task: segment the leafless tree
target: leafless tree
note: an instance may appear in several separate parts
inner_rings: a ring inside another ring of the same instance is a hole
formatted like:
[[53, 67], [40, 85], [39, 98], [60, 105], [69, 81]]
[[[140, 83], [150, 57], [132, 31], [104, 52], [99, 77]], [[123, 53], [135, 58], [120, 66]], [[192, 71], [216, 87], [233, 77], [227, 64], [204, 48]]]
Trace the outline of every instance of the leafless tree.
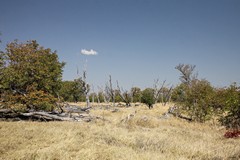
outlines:
[[192, 81], [197, 79], [197, 73], [194, 74], [194, 70], [196, 66], [194, 65], [184, 64], [180, 64], [176, 66], [175, 69], [178, 69], [176, 70], [180, 71], [181, 74], [179, 79], [180, 79], [182, 83], [189, 85], [190, 85]]
[[113, 104], [114, 108], [115, 106], [115, 90], [113, 88], [111, 75], [109, 75], [109, 81], [110, 82], [106, 83], [105, 91], [106, 95], [106, 98], [109, 98]]
[[88, 107], [90, 107], [89, 94], [90, 88], [88, 84], [87, 83], [87, 79], [86, 81], [87, 74], [85, 69], [83, 72], [83, 82], [84, 80], [83, 90], [86, 97], [87, 108]]
[[104, 103], [109, 103], [110, 99], [110, 98], [107, 97], [106, 90], [106, 86], [104, 91], [103, 87], [98, 86], [98, 90], [99, 90], [97, 95], [99, 104], [101, 101], [104, 101]]
[[172, 85], [169, 90], [168, 88], [168, 90], [165, 96], [163, 105], [165, 106], [171, 99], [173, 87]]
[[120, 88], [118, 81], [117, 82], [118, 93], [121, 99], [126, 105], [127, 106], [131, 106], [132, 96], [132, 92], [127, 92], [129, 91], [122, 89], [124, 88]]
[[92, 103], [94, 103], [95, 99], [94, 86], [92, 84]]
[[[102, 90], [98, 85], [98, 90], [99, 90], [97, 94], [97, 99], [99, 105], [100, 103], [100, 93]], [[103, 93], [103, 92], [102, 91], [102, 93]]]
[[166, 80], [165, 79], [161, 85], [161, 87], [159, 87], [159, 79], [158, 79], [154, 81], [153, 90], [154, 88], [154, 99], [156, 104], [159, 99], [160, 94], [162, 97], [161, 96], [162, 100], [163, 103], [163, 91]]

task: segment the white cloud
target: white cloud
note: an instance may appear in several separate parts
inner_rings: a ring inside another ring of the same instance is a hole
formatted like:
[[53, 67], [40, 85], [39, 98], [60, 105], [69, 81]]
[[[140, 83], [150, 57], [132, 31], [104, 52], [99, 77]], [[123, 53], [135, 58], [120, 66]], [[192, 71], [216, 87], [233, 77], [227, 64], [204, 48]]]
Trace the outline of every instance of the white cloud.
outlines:
[[81, 52], [81, 54], [86, 55], [97, 55], [98, 54], [95, 50], [91, 49], [90, 50], [82, 49]]

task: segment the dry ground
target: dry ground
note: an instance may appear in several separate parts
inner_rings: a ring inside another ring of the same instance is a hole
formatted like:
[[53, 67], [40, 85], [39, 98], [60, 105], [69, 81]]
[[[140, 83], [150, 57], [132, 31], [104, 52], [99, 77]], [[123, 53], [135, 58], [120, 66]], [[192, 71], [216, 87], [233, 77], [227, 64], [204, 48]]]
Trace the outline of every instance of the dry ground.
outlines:
[[[240, 139], [223, 139], [224, 129], [217, 125], [209, 124], [190, 123], [186, 121], [172, 117], [165, 119], [160, 118], [162, 114], [168, 109], [168, 106], [162, 106], [158, 103], [151, 111], [145, 106], [139, 106], [127, 108], [118, 108], [117, 112], [97, 107], [90, 111], [90, 114], [101, 116], [106, 120], [97, 120], [89, 123], [83, 122], [0, 122], [0, 159], [8, 160], [15, 159], [48, 159], [55, 160], [59, 159], [66, 160], [70, 159], [89, 160], [102, 160], [121, 159], [132, 160], [185, 159], [213, 159], [217, 160], [224, 159], [240, 159]], [[135, 115], [128, 120], [125, 118], [131, 114]]]

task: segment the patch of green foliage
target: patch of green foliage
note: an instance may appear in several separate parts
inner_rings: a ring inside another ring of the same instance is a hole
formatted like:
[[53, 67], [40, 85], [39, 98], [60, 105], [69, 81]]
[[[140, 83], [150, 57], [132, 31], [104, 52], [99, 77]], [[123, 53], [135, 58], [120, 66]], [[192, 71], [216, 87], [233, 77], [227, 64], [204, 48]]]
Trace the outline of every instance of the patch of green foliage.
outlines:
[[240, 87], [235, 83], [234, 83], [231, 85], [225, 90], [224, 95], [224, 100], [225, 104], [223, 109], [224, 112], [220, 119], [220, 122], [225, 126], [230, 129], [233, 129], [240, 130]]
[[180, 80], [183, 82], [175, 88], [172, 94], [172, 100], [178, 104], [178, 112], [185, 115], [189, 117], [194, 121], [200, 122], [204, 122], [211, 119], [213, 116], [217, 116], [222, 125], [226, 126], [226, 128], [236, 130], [240, 130], [240, 88], [235, 82], [227, 88], [215, 88], [206, 80], [199, 80], [196, 76], [192, 76], [195, 66], [187, 65], [180, 65], [176, 67], [181, 73]]
[[141, 102], [145, 104], [149, 107], [149, 109], [153, 108], [153, 104], [155, 103], [154, 94], [154, 90], [151, 88], [146, 88], [146, 89], [142, 91], [142, 93]]
[[8, 44], [6, 48], [6, 52], [0, 52], [1, 62], [1, 79], [0, 77], [1, 85], [1, 98], [4, 103], [4, 107], [18, 108], [14, 106], [21, 106], [21, 108], [39, 110], [53, 110], [56, 102], [57, 102], [57, 95], [60, 88], [62, 77], [62, 70], [65, 64], [58, 61], [58, 56], [56, 52], [52, 52], [49, 48], [46, 49], [38, 44], [36, 41], [29, 41], [25, 43], [19, 43], [17, 40]]

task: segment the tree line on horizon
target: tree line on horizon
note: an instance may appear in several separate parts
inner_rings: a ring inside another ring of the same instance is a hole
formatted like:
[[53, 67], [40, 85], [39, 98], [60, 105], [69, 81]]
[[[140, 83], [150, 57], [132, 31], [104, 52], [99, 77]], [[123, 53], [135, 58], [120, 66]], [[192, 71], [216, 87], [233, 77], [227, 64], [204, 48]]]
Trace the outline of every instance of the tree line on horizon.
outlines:
[[141, 102], [147, 105], [151, 109], [155, 103], [160, 102], [164, 104], [168, 102], [174, 102], [177, 107], [176, 114], [184, 114], [193, 121], [202, 122], [218, 117], [219, 122], [228, 128], [235, 128], [239, 129], [240, 125], [240, 87], [235, 83], [223, 88], [218, 88], [214, 87], [205, 79], [199, 79], [195, 71], [196, 66], [187, 64], [180, 64], [175, 67], [180, 73], [180, 84], [175, 87], [169, 87], [165, 85], [165, 81], [161, 83], [157, 79], [151, 88], [146, 88], [142, 90], [138, 87], [133, 87], [129, 90], [125, 90], [120, 86], [118, 80], [114, 86], [111, 75], [104, 88], [99, 87], [98, 92], [91, 92], [91, 87], [86, 81], [86, 70], [84, 75], [71, 81], [63, 81], [62, 77], [64, 62], [59, 62], [57, 52], [39, 45], [36, 40], [21, 43], [16, 40], [6, 45], [6, 51], [0, 51], [0, 108], [8, 108], [19, 111], [34, 110], [40, 110], [51, 111], [55, 109], [58, 103], [65, 101], [72, 102], [81, 102], [85, 101], [103, 103], [101, 102], [116, 104], [114, 103], [123, 102], [129, 107], [133, 103]]

